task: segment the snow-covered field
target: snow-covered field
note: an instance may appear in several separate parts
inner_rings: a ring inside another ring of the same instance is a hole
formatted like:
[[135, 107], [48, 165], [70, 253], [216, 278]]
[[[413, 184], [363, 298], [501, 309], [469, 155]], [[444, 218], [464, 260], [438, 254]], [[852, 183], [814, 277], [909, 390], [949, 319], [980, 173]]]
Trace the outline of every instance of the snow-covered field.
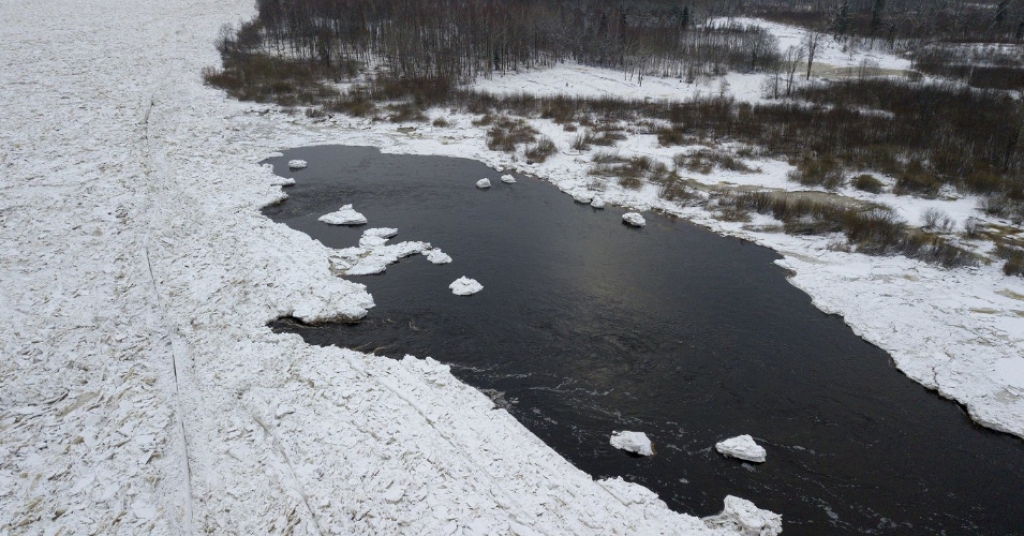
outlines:
[[[725, 515], [705, 521], [669, 511], [653, 493], [618, 479], [596, 482], [561, 458], [480, 393], [460, 383], [437, 361], [410, 358], [400, 362], [334, 348], [309, 347], [298, 336], [271, 334], [264, 323], [288, 313], [310, 321], [360, 317], [374, 303], [363, 287], [331, 275], [327, 248], [258, 214], [258, 208], [281, 197], [280, 180], [256, 163], [284, 147], [327, 142], [368, 143], [400, 149], [407, 138], [385, 130], [372, 134], [353, 124], [340, 132], [230, 101], [201, 83], [200, 68], [220, 63], [212, 44], [220, 25], [251, 17], [252, 0], [168, 0], [161, 2], [90, 0], [0, 0], [0, 189], [0, 307], [6, 319], [0, 325], [0, 534], [709, 534], [738, 534], [744, 523], [779, 522], [730, 497]], [[457, 144], [482, 154], [478, 137]], [[436, 152], [443, 140], [415, 146]]]
[[[587, 174], [590, 158], [568, 151], [573, 135], [546, 121], [533, 121], [563, 151], [537, 167], [486, 149], [483, 129], [470, 126], [471, 116], [448, 115], [451, 127], [400, 132], [397, 125], [344, 118], [316, 122], [257, 105], [236, 103], [201, 83], [200, 68], [220, 63], [212, 44], [220, 25], [251, 17], [250, 0], [170, 0], [159, 2], [92, 0], [0, 1], [0, 119], [0, 308], [7, 317], [0, 327], [0, 534], [178, 533], [657, 534], [736, 534], [738, 517], [759, 519], [747, 504], [729, 500], [731, 517], [705, 522], [669, 511], [651, 492], [618, 480], [595, 482], [554, 453], [508, 415], [432, 360], [391, 360], [339, 349], [308, 347], [298, 336], [271, 334], [264, 323], [285, 314], [311, 321], [361, 317], [373, 304], [364, 287], [331, 275], [327, 247], [259, 215], [258, 207], [282, 198], [281, 181], [256, 163], [283, 148], [326, 143], [377, 146], [388, 152], [473, 157], [500, 168], [537, 173], [570, 194], [596, 186]], [[841, 314], [858, 333], [889, 351], [908, 376], [964, 404], [985, 425], [1024, 436], [1024, 279], [1004, 277], [996, 266], [947, 271], [902, 258], [875, 258], [827, 250], [827, 238], [758, 233], [660, 200], [653, 186], [631, 192], [608, 182], [601, 198], [639, 210], [660, 209], [775, 248], [820, 309]], [[699, 181], [786, 187], [784, 162], [761, 162], [762, 173], [696, 176]], [[661, 149], [653, 136], [632, 136], [618, 151], [667, 160], [680, 149]], [[970, 200], [931, 201], [962, 217]], [[565, 86], [555, 70], [537, 79], [540, 87]]]

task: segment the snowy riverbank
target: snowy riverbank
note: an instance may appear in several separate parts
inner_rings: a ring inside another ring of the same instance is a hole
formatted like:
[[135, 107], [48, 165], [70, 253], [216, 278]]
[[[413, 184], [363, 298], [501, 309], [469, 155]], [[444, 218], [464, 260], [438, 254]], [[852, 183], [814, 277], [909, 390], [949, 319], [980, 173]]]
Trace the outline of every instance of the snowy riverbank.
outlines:
[[[617, 480], [596, 482], [566, 462], [478, 391], [463, 385], [435, 360], [391, 360], [340, 349], [309, 347], [297, 336], [271, 334], [265, 323], [290, 314], [309, 321], [361, 317], [373, 303], [363, 286], [332, 276], [326, 247], [259, 214], [259, 207], [282, 198], [279, 179], [256, 163], [283, 147], [332, 142], [371, 143], [396, 150], [407, 137], [387, 128], [371, 134], [358, 121], [327, 127], [234, 101], [201, 84], [200, 68], [220, 63], [212, 44], [221, 24], [251, 17], [252, 2], [231, 0], [171, 1], [161, 3], [51, 0], [30, 3], [0, 0], [6, 27], [0, 37], [0, 115], [2, 273], [0, 342], [5, 357], [0, 367], [0, 533], [85, 533], [530, 534], [737, 534], [737, 516], [757, 520], [749, 504], [730, 498], [728, 516], [708, 522], [669, 511], [651, 491]], [[448, 149], [483, 156], [482, 137], [472, 133]], [[408, 148], [438, 151], [443, 140]]]

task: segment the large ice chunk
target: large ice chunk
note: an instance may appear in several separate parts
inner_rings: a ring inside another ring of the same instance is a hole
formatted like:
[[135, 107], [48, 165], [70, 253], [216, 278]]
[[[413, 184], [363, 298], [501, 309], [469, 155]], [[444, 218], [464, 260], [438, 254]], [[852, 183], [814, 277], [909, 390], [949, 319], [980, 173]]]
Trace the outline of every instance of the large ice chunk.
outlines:
[[507, 174], [501, 176], [501, 182], [508, 184], [512, 184], [516, 183], [516, 179], [511, 175]]
[[733, 496], [725, 496], [723, 513], [702, 519], [709, 528], [716, 529], [726, 529], [745, 536], [776, 536], [782, 533], [782, 521], [780, 515], [770, 511], [757, 508], [752, 502]]
[[490, 188], [491, 186], [491, 182], [486, 178], [480, 180], [476, 182], [476, 187], [482, 189]]
[[435, 248], [428, 251], [424, 251], [423, 253], [427, 258], [428, 261], [434, 264], [446, 264], [452, 262], [452, 258], [441, 250], [437, 248]]
[[622, 218], [624, 222], [632, 226], [637, 227], [643, 227], [646, 225], [646, 221], [641, 214], [634, 212], [629, 212], [624, 214], [623, 214]]
[[717, 443], [715, 447], [718, 452], [724, 455], [743, 460], [756, 463], [762, 463], [766, 461], [766, 453], [765, 449], [756, 443], [750, 435], [741, 435]]
[[594, 196], [590, 204], [593, 208], [598, 209], [603, 209], [605, 206], [605, 201], [599, 196]]
[[288, 162], [289, 169], [294, 170], [300, 170], [306, 168], [308, 164], [307, 165], [307, 161], [295, 159], [297, 160], [292, 160]]
[[352, 204], [342, 206], [338, 211], [327, 214], [320, 217], [318, 221], [333, 225], [361, 225], [367, 223], [367, 219], [360, 213], [354, 210]]
[[462, 296], [466, 296], [474, 294], [482, 290], [483, 286], [475, 280], [463, 276], [452, 283], [449, 287], [455, 295]]
[[613, 433], [610, 439], [610, 444], [615, 448], [643, 456], [650, 456], [654, 455], [652, 443], [644, 432], [621, 431]]

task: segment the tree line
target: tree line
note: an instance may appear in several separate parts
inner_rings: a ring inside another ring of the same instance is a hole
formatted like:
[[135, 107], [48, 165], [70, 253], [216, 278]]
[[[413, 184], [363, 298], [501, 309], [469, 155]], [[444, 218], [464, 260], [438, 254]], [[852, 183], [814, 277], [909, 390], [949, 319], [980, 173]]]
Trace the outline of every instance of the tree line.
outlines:
[[454, 83], [571, 60], [587, 65], [621, 69], [626, 76], [658, 75], [691, 78], [722, 74], [731, 70], [758, 71], [770, 68], [780, 60], [774, 36], [760, 28], [729, 23], [707, 24], [714, 11], [679, 3], [622, 2], [613, 0], [439, 0], [427, 2], [419, 0], [258, 0], [258, 17], [243, 27], [235, 37], [221, 44], [238, 55], [269, 51], [334, 65], [353, 59], [379, 68], [378, 72], [396, 79], [446, 80]]

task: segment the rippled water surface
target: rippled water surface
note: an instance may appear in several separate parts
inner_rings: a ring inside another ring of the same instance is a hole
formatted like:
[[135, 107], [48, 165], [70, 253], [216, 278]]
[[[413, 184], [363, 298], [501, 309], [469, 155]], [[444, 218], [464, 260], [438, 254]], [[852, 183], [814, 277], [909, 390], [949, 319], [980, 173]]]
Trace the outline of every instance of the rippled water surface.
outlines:
[[[405, 259], [382, 275], [352, 278], [367, 285], [377, 304], [362, 324], [303, 327], [286, 320], [274, 323], [274, 329], [299, 333], [312, 344], [340, 345], [389, 356], [431, 356], [452, 366], [453, 374], [488, 393], [532, 431], [577, 466], [596, 477], [620, 476], [655, 490], [673, 509], [699, 515], [716, 513], [728, 493], [784, 515], [785, 534], [1000, 535], [1024, 534], [1024, 441], [978, 428], [956, 405], [933, 394], [896, 371], [888, 354], [856, 337], [840, 318], [815, 310], [808, 296], [789, 284], [774, 252], [734, 238], [724, 238], [685, 222], [647, 214], [648, 226], [640, 231], [621, 225], [621, 209], [596, 210], [576, 203], [550, 185], [522, 175], [516, 185], [500, 184], [497, 172], [475, 161], [436, 157], [383, 155], [370, 148], [319, 147], [296, 149], [270, 161], [278, 174], [296, 178], [287, 200], [264, 213], [333, 247], [354, 246], [365, 227], [397, 227], [397, 240], [426, 240], [454, 257], [452, 265], [430, 265], [421, 255]], [[716, 440], [749, 433], [768, 450], [768, 463], [756, 466], [724, 458], [712, 450]], [[656, 457], [633, 458], [607, 444], [612, 430], [645, 431], [655, 443]], [[350, 202], [369, 219], [369, 225], [355, 228], [327, 226], [316, 219]], [[452, 296], [447, 285], [462, 275], [480, 280], [485, 290], [471, 297]], [[307, 159], [309, 168], [294, 173], [286, 168], [288, 159]], [[478, 191], [473, 183], [489, 176], [495, 187]]]

